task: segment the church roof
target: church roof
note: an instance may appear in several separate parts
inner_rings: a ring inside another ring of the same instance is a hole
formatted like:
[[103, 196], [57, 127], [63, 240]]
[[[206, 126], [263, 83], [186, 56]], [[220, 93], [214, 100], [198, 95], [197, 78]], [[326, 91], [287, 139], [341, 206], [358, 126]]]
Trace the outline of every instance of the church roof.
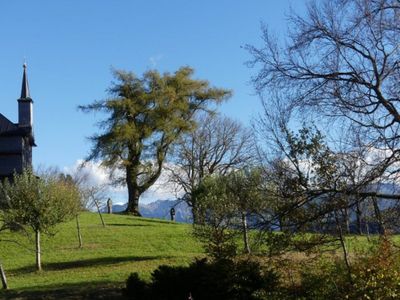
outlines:
[[14, 131], [18, 130], [18, 126], [10, 121], [5, 116], [0, 113], [0, 135], [6, 134]]
[[31, 145], [36, 147], [34, 140], [34, 139], [31, 128], [21, 127], [20, 127], [16, 124], [13, 123], [0, 113], [0, 137], [3, 136], [13, 136], [28, 137]]

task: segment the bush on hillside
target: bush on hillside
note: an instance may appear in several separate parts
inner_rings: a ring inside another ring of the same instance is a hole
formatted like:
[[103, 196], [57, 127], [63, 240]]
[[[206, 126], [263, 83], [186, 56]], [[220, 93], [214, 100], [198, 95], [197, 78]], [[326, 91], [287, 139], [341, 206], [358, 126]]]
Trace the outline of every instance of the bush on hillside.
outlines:
[[146, 299], [146, 298], [149, 293], [149, 284], [146, 282], [140, 279], [138, 274], [136, 271], [135, 273], [131, 273], [126, 282], [127, 289], [126, 290], [127, 294], [133, 299]]
[[272, 269], [264, 270], [259, 263], [252, 261], [243, 261], [235, 262], [231, 260], [220, 260], [212, 262], [202, 259], [194, 262], [187, 267], [181, 267], [161, 266], [152, 273], [152, 281], [147, 283], [139, 279], [136, 273], [131, 274], [127, 281], [126, 292], [131, 298], [136, 300], [147, 299], [158, 299], [173, 300], [188, 299], [189, 295], [198, 300], [228, 299], [232, 300], [239, 299], [256, 300], [271, 296], [278, 291], [279, 285], [279, 278]]
[[313, 264], [309, 264], [301, 271], [301, 281], [299, 289], [295, 292], [298, 297], [306, 299], [380, 299], [400, 299], [400, 255], [388, 239], [382, 238], [375, 249], [367, 255], [360, 257], [352, 262], [351, 269], [351, 281], [349, 278], [348, 271], [342, 261], [338, 261], [330, 262], [326, 260], [319, 260]]
[[356, 262], [353, 267], [353, 288], [347, 292], [346, 296], [350, 299], [400, 299], [400, 254], [386, 237], [382, 237], [377, 247], [372, 254]]
[[324, 259], [320, 259], [303, 267], [300, 273], [300, 278], [301, 280], [299, 288], [291, 293], [293, 295], [302, 299], [313, 299], [317, 300], [332, 299], [344, 299], [347, 290], [349, 290], [350, 286], [349, 278], [343, 262], [339, 260], [335, 261], [332, 261]]

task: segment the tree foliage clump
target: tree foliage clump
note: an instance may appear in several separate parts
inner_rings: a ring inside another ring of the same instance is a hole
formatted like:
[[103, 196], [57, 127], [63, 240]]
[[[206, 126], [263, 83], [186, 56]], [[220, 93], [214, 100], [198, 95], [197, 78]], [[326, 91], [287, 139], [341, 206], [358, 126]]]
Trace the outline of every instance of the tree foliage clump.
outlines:
[[217, 259], [234, 257], [237, 252], [237, 245], [236, 240], [238, 232], [235, 230], [237, 213], [237, 207], [230, 198], [226, 183], [226, 179], [222, 176], [218, 177], [206, 177], [193, 193], [193, 196], [197, 204], [197, 210], [195, 213], [197, 217], [196, 224], [194, 224], [194, 235], [204, 243], [207, 253]]
[[197, 204], [197, 222], [194, 226], [194, 232], [197, 237], [205, 243], [207, 252], [217, 259], [234, 257], [237, 252], [237, 237], [242, 234], [244, 250], [247, 253], [251, 253], [249, 235], [248, 233], [249, 229], [248, 219], [255, 223], [257, 215], [262, 209], [267, 201], [263, 184], [263, 179], [261, 170], [257, 169], [250, 170], [235, 170], [225, 175], [209, 176], [204, 179], [193, 192], [193, 196]]
[[36, 265], [38, 270], [41, 270], [41, 252], [40, 237], [41, 233], [48, 234], [54, 234], [55, 225], [68, 220], [76, 215], [80, 208], [80, 194], [75, 185], [58, 177], [44, 175], [41, 177], [36, 176], [33, 171], [29, 169], [20, 174], [14, 174], [11, 182], [7, 180], [0, 184], [0, 197], [3, 209], [3, 220], [4, 224], [9, 224], [11, 227], [23, 230], [26, 232], [33, 231], [35, 235], [36, 245]]
[[109, 117], [100, 123], [100, 128], [104, 130], [101, 134], [92, 135], [93, 149], [88, 159], [101, 159], [103, 165], [112, 169], [120, 169], [124, 175], [120, 182], [126, 182], [129, 197], [127, 211], [135, 215], [139, 215], [138, 206], [139, 197], [159, 178], [166, 157], [173, 143], [184, 133], [192, 131], [196, 125], [194, 118], [196, 111], [209, 111], [212, 104], [217, 104], [231, 95], [230, 91], [223, 89], [210, 87], [208, 81], [192, 79], [194, 71], [188, 67], [182, 67], [172, 74], [166, 73], [162, 75], [154, 70], [146, 72], [141, 78], [137, 77], [131, 72], [115, 71], [114, 75], [116, 79], [109, 90], [111, 98], [88, 105], [79, 107], [85, 112], [98, 111], [106, 113]]

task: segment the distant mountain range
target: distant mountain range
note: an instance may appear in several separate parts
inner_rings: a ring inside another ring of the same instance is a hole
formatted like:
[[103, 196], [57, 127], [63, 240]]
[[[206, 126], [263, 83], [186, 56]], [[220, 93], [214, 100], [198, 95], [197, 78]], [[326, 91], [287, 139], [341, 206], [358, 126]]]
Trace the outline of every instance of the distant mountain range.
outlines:
[[[192, 220], [192, 216], [190, 207], [184, 202], [177, 200], [158, 200], [147, 204], [139, 204], [139, 210], [143, 217], [163, 219], [170, 220], [170, 210], [173, 206], [175, 210], [175, 221], [180, 222], [190, 223]], [[121, 212], [125, 210], [128, 204], [117, 204], [112, 206], [114, 213]], [[101, 212], [106, 212], [108, 208], [104, 207]]]
[[[173, 206], [175, 210], [175, 220], [178, 222], [192, 223], [192, 217], [191, 208], [184, 202], [177, 200], [158, 200], [147, 204], [139, 204], [139, 210], [143, 217], [170, 220], [170, 210]], [[373, 192], [373, 191], [384, 194], [400, 194], [400, 186], [391, 184], [382, 183], [378, 184], [372, 184], [364, 190], [367, 192]], [[384, 199], [380, 199], [379, 204], [380, 209], [386, 209], [393, 206], [394, 201]], [[125, 204], [114, 204], [113, 207], [113, 212], [116, 213], [121, 212], [125, 210], [127, 205]], [[102, 212], [106, 212], [107, 208], [105, 206], [102, 210]], [[351, 218], [355, 218], [353, 215]]]

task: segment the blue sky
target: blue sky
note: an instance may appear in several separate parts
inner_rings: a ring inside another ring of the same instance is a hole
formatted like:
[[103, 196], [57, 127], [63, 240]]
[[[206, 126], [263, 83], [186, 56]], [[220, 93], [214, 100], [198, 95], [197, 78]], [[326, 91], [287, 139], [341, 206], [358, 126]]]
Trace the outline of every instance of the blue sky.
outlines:
[[16, 0], [0, 2], [0, 112], [13, 121], [17, 121], [17, 99], [21, 90], [22, 64], [26, 57], [31, 95], [34, 101], [34, 129], [38, 147], [34, 151], [34, 165], [57, 166], [62, 169], [87, 156], [90, 146], [86, 138], [97, 130], [94, 124], [96, 117], [78, 112], [76, 106], [108, 97], [106, 91], [112, 81], [111, 68], [130, 70], [140, 75], [146, 70], [155, 68], [161, 71], [173, 71], [184, 65], [192, 66], [196, 70], [195, 77], [209, 80], [212, 85], [232, 89], [235, 95], [219, 108], [222, 113], [248, 124], [261, 107], [259, 100], [249, 83], [250, 78], [256, 71], [247, 68], [244, 64], [251, 56], [241, 47], [246, 44], [261, 45], [261, 21], [266, 24], [279, 35], [284, 34], [286, 27], [286, 15], [291, 7], [301, 14], [306, 3], [301, 0], [253, 0], [249, 1], [229, 0], [204, 0], [200, 1], [180, 0], [160, 1], [108, 0], [49, 0], [25, 1]]

